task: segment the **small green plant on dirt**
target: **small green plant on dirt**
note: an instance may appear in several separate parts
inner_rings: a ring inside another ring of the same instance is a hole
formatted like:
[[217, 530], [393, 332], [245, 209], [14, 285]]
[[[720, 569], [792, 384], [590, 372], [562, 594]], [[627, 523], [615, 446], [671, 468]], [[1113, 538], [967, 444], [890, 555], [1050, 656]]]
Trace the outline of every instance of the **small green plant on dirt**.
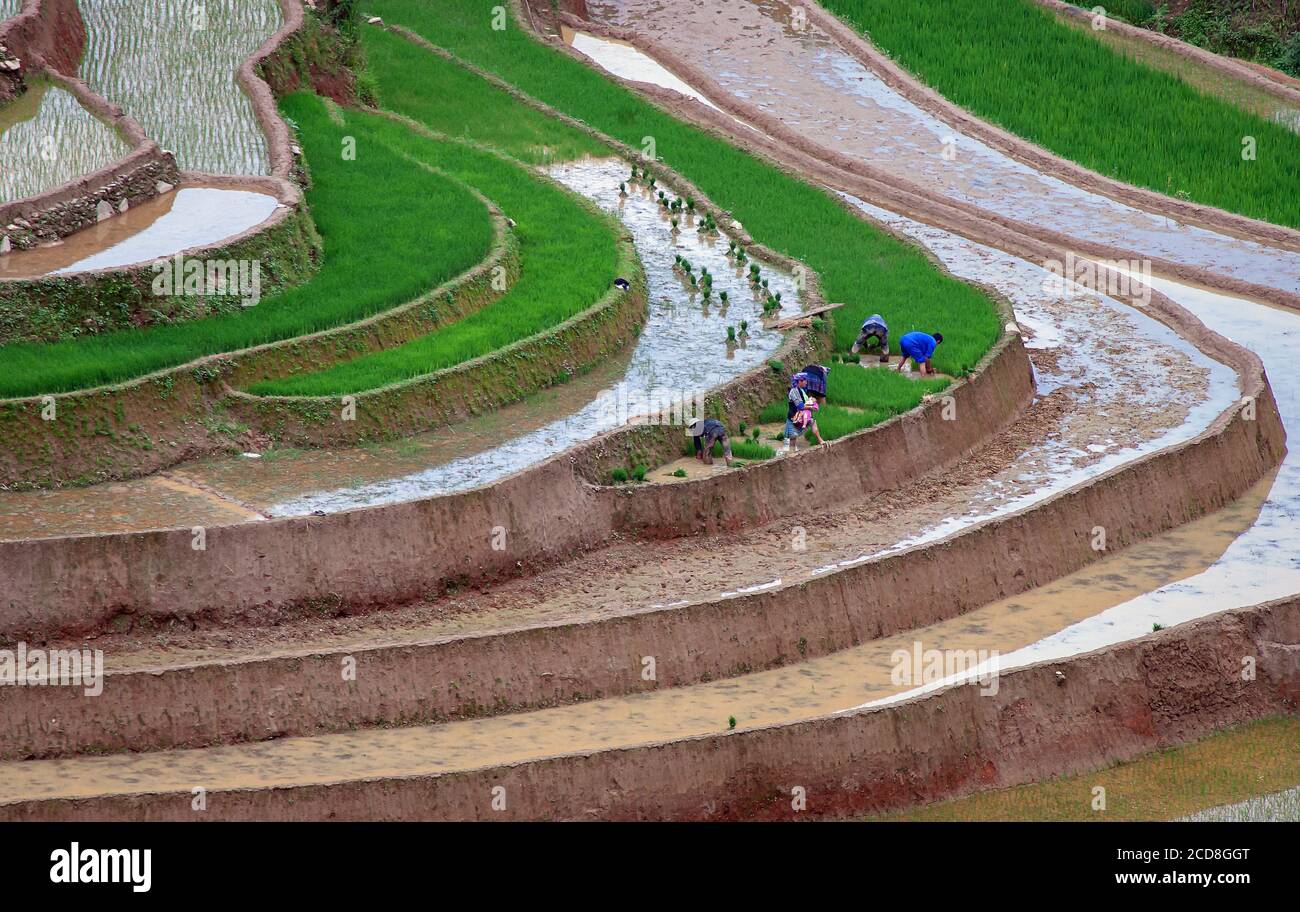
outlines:
[[1165, 626], [1155, 621], [1152, 626], [1152, 631], [1157, 632], [1165, 629]]
[[679, 478], [683, 478], [687, 476], [687, 472], [683, 469], [679, 468], [672, 473], [673, 476]]
[[645, 464], [637, 464], [632, 471], [632, 478], [637, 482], [644, 482], [648, 471], [648, 466]]
[[626, 469], [621, 467], [616, 467], [610, 473], [612, 482], [615, 484], [622, 484], [628, 481], [628, 473]]
[[737, 723], [737, 718], [733, 715], [728, 717], [728, 729], [733, 731], [736, 727]]
[[783, 362], [779, 360], [773, 359], [767, 362], [770, 369], [775, 373], [783, 373], [785, 369]]

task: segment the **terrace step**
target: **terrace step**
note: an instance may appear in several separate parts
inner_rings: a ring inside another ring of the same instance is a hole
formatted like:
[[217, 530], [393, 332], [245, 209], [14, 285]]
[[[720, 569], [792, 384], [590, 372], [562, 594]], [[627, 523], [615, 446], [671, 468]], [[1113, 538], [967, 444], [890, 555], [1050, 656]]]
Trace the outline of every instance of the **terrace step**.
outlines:
[[[726, 681], [488, 719], [181, 751], [0, 764], [0, 819], [295, 819], [332, 817], [389, 819], [788, 815], [789, 795], [804, 787], [824, 814], [850, 807], [886, 807], [1088, 766], [1194, 736], [1211, 727], [1284, 711], [1288, 685], [1294, 688], [1294, 670], [1265, 664], [1258, 687], [1225, 670], [1300, 620], [1300, 599], [1215, 616], [1063, 661], [1029, 666], [976, 685], [953, 686], [883, 707], [863, 704], [907, 689], [889, 681], [902, 637], [801, 665]], [[965, 621], [927, 632], [936, 648], [970, 648]], [[984, 634], [989, 643], [1014, 647], [1014, 634]], [[1034, 616], [1049, 627], [1058, 622], [1050, 610]]]

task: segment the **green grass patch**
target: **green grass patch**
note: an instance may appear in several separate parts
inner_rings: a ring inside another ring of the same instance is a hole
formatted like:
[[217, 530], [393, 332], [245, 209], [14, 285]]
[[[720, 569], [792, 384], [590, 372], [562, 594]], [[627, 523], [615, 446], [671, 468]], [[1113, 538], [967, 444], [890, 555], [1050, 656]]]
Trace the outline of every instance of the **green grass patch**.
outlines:
[[829, 403], [860, 408], [878, 408], [893, 414], [900, 414], [910, 410], [920, 403], [924, 395], [937, 393], [947, 388], [951, 382], [945, 378], [913, 379], [889, 368], [860, 368], [850, 364], [832, 368], [829, 377]]
[[[1300, 785], [1300, 718], [1276, 717], [1247, 724], [1177, 748], [1156, 751], [1103, 770], [1013, 788], [979, 793], [968, 797], [903, 812], [883, 819], [923, 821], [1066, 821], [1170, 820], [1208, 808], [1237, 802]], [[1105, 788], [1106, 810], [1093, 810], [1095, 787]]]
[[[899, 3], [894, 0], [828, 0], [822, 5], [871, 38], [874, 44], [946, 97], [983, 118], [1090, 169], [1128, 183], [1290, 227], [1300, 227], [1300, 134], [1197, 90], [1169, 74], [1130, 59], [1082, 31], [1065, 24], [1029, 0], [927, 0], [923, 3]], [[1256, 159], [1243, 161], [1243, 136], [1256, 139]]]
[[[299, 137], [314, 180], [306, 198], [325, 246], [322, 267], [309, 282], [265, 299], [242, 312], [178, 324], [160, 325], [49, 344], [17, 344], [0, 347], [0, 396], [19, 397], [74, 390], [129, 379], [205, 356], [290, 338], [349, 323], [409, 301], [478, 263], [488, 254], [493, 238], [488, 210], [465, 187], [409, 163], [375, 138], [371, 121], [353, 121], [346, 129], [333, 124], [321, 98], [297, 93], [282, 100], [281, 109], [299, 127]], [[343, 158], [344, 136], [356, 138], [356, 160]]]
[[525, 162], [539, 165], [609, 154], [609, 148], [588, 135], [523, 104], [471, 72], [386, 31], [368, 27], [361, 32], [370, 75], [377, 81], [385, 109], [400, 113], [444, 134], [498, 148]]
[[[891, 417], [911, 410], [922, 402], [923, 396], [940, 392], [950, 386], [947, 378], [912, 379], [891, 369], [879, 368], [862, 369], [851, 365], [842, 365], [830, 371], [827, 403], [817, 411], [817, 423], [824, 439], [833, 440], [886, 421]], [[783, 398], [765, 405], [758, 417], [759, 424], [783, 423], [786, 419], [787, 400]]]
[[998, 338], [1001, 322], [991, 301], [980, 291], [939, 273], [920, 251], [862, 221], [828, 193], [781, 172], [720, 139], [673, 118], [583, 64], [535, 41], [513, 20], [503, 32], [490, 29], [493, 0], [445, 0], [433, 6], [423, 0], [373, 0], [370, 11], [390, 22], [407, 26], [430, 41], [505, 79], [525, 92], [637, 149], [648, 135], [654, 137], [659, 157], [742, 221], [756, 239], [808, 264], [821, 275], [826, 298], [846, 303], [835, 322], [835, 344], [845, 350], [853, 343], [860, 323], [873, 312], [887, 313], [892, 329], [900, 334], [915, 329], [943, 331], [946, 340], [936, 359], [938, 369], [951, 374], [965, 374]]
[[[586, 207], [564, 189], [538, 177], [527, 168], [500, 155], [457, 142], [435, 140], [377, 115], [348, 111], [347, 126], [374, 137], [396, 152], [433, 166], [479, 190], [515, 220], [521, 259], [521, 275], [509, 291], [477, 313], [399, 346], [367, 354], [322, 370], [252, 384], [248, 391], [261, 395], [337, 395], [375, 388], [450, 367], [490, 353], [552, 327], [590, 307], [613, 286], [619, 256], [614, 226]], [[379, 74], [380, 91], [387, 101], [392, 98], [384, 73]], [[441, 122], [426, 124], [437, 129]], [[480, 78], [474, 81], [490, 89]]]
[[[728, 437], [731, 444], [733, 458], [754, 461], [760, 461], [770, 459], [775, 456], [775, 450], [771, 447], [756, 441], [733, 436], [729, 434]], [[694, 443], [688, 439], [683, 447], [682, 456], [695, 456]], [[714, 458], [723, 458], [723, 449], [720, 443], [714, 442], [711, 453]]]

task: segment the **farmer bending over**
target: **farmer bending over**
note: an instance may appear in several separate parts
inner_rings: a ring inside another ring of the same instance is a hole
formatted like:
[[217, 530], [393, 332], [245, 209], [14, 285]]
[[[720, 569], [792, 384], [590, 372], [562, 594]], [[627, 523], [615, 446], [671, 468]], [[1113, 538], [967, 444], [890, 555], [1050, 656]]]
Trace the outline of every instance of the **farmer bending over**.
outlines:
[[879, 314], [872, 314], [861, 326], [860, 333], [850, 351], [855, 354], [870, 346], [873, 341], [878, 342], [880, 349], [880, 362], [885, 364], [889, 362], [888, 343], [888, 326]]
[[898, 369], [900, 373], [905, 368], [909, 359], [913, 361], [923, 375], [935, 373], [931, 360], [936, 347], [944, 340], [942, 334], [937, 332], [932, 335], [918, 331], [914, 331], [903, 335], [899, 341], [900, 351], [902, 356]]
[[708, 466], [713, 464], [712, 448], [715, 442], [721, 444], [726, 466], [731, 467], [733, 457], [726, 429], [722, 422], [712, 418], [695, 418], [687, 426], [687, 433], [693, 440], [696, 457]]

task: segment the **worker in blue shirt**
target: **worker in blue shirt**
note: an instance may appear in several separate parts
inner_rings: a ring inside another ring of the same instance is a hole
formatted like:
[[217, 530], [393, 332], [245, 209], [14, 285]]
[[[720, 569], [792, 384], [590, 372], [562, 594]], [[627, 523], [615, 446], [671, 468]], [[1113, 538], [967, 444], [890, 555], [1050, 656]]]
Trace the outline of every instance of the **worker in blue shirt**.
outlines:
[[932, 335], [922, 332], [914, 331], [903, 335], [899, 341], [900, 352], [902, 357], [898, 368], [900, 372], [904, 370], [909, 359], [915, 363], [923, 375], [935, 373], [931, 360], [937, 345], [943, 341], [943, 335], [937, 332]]

